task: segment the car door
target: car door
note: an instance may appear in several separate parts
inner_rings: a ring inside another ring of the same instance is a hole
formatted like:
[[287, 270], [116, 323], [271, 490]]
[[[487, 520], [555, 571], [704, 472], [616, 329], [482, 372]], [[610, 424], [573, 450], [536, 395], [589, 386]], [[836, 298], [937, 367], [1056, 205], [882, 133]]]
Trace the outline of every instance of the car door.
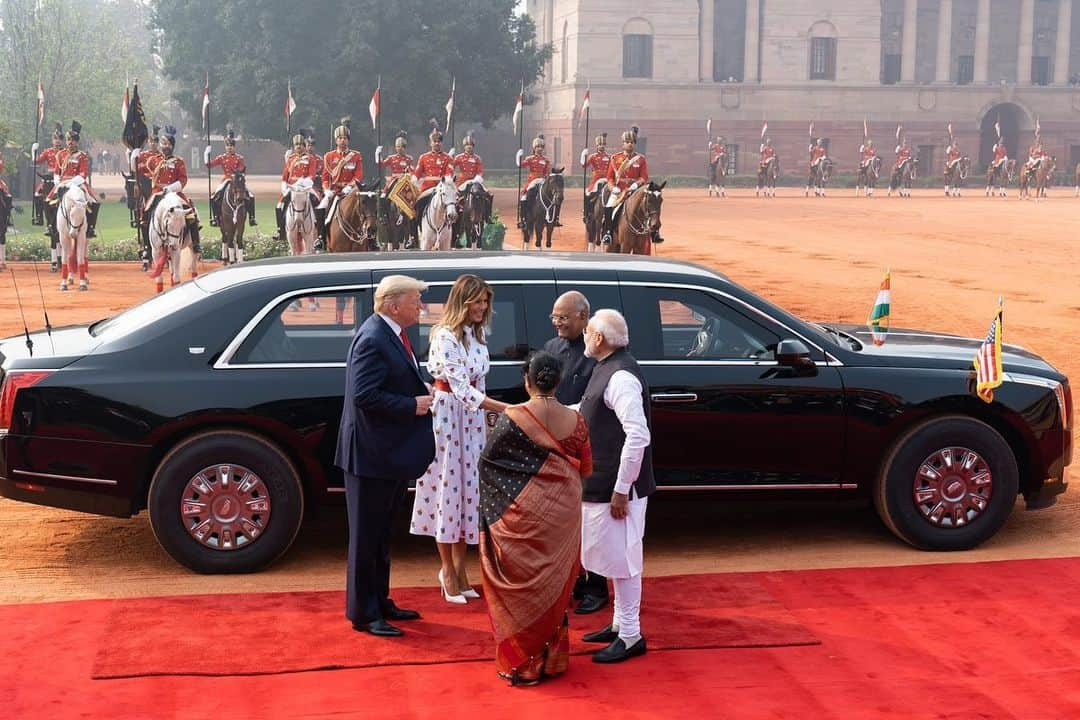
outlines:
[[825, 364], [823, 353], [817, 347], [812, 354], [820, 359], [807, 375], [797, 375], [774, 360], [778, 341], [797, 336], [734, 297], [706, 287], [621, 281], [620, 285], [631, 336], [631, 352], [638, 358], [651, 388], [654, 464], [659, 482], [666, 485], [727, 487], [734, 489], [839, 487], [844, 446], [844, 413], [842, 384], [837, 368]]

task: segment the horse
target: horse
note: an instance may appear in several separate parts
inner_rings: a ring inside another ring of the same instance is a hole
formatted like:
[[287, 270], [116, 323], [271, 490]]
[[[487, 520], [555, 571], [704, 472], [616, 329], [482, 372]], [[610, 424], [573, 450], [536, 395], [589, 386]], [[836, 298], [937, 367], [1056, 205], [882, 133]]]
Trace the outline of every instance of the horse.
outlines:
[[[191, 240], [187, 225], [187, 219], [192, 210], [190, 206], [186, 205], [182, 197], [175, 193], [166, 193], [158, 203], [150, 220], [149, 234], [153, 261], [149, 277], [156, 279], [156, 292], [162, 292], [164, 279], [162, 275], [165, 266], [169, 265], [171, 287], [180, 283], [182, 251], [186, 248], [191, 249]], [[197, 258], [191, 252], [191, 278], [197, 277]]]
[[487, 208], [487, 198], [482, 186], [475, 182], [470, 182], [460, 198], [461, 208], [455, 228], [453, 245], [458, 247], [457, 238], [463, 232], [466, 239], [465, 248], [481, 250], [482, 240], [486, 224]]
[[524, 221], [522, 250], [527, 250], [531, 239], [535, 238], [535, 247], [540, 249], [542, 237], [546, 231], [546, 247], [550, 248], [552, 233], [559, 215], [564, 197], [564, 186], [563, 167], [555, 167], [543, 180], [526, 204]]
[[458, 215], [457, 206], [457, 189], [449, 178], [443, 178], [434, 188], [432, 196], [419, 220], [419, 246], [422, 251], [439, 250], [450, 250], [453, 228]]
[[[13, 201], [11, 197], [0, 191], [0, 246], [6, 245], [7, 235], [12, 209]], [[0, 270], [6, 269], [5, 255], [1, 246], [0, 249]]]
[[377, 238], [377, 192], [365, 190], [362, 185], [357, 185], [355, 190], [344, 196], [337, 199], [333, 216], [328, 222], [328, 252], [334, 253], [351, 252], [361, 252], [378, 249]]
[[[289, 203], [285, 210], [285, 233], [290, 249], [290, 253], [294, 256], [313, 254], [317, 234], [316, 219], [311, 200], [313, 181], [309, 178], [305, 177], [288, 187]], [[238, 211], [242, 216], [245, 208], [241, 203]]]
[[663, 200], [662, 193], [666, 181], [660, 184], [650, 181], [647, 185], [630, 194], [623, 202], [618, 216], [615, 220], [611, 243], [608, 252], [628, 254], [651, 254], [651, 238], [660, 226], [660, 214]]
[[807, 183], [806, 195], [808, 198], [810, 189], [813, 188], [815, 195], [821, 197], [825, 196], [825, 187], [831, 175], [833, 168], [833, 161], [826, 156], [822, 158], [818, 163], [810, 168]]
[[1075, 197], [1080, 197], [1080, 161], [1076, 166], [1074, 174], [1075, 176], [1075, 182], [1076, 190]]
[[781, 172], [778, 158], [774, 156], [767, 160], [764, 165], [759, 165], [757, 176], [757, 187], [755, 193], [755, 197], [759, 196], [763, 191], [765, 197], [775, 197], [775, 193], [776, 181]]
[[242, 262], [244, 247], [244, 233], [247, 219], [246, 208], [247, 195], [246, 176], [244, 172], [234, 172], [222, 197], [219, 224], [222, 240], [222, 260], [225, 265]]
[[891, 175], [889, 187], [887, 195], [891, 196], [893, 190], [897, 190], [900, 197], [911, 197], [911, 185], [916, 176], [918, 160], [914, 158], [909, 158], [903, 162], [900, 166], [894, 169]]
[[67, 291], [70, 283], [74, 283], [75, 273], [79, 274], [79, 291], [88, 291], [87, 234], [88, 206], [89, 198], [81, 186], [74, 185], [67, 188], [59, 202], [57, 210], [56, 227], [61, 250], [61, 279], [60, 290]]
[[995, 188], [1000, 197], [1005, 197], [1007, 194], [1006, 188], [1015, 175], [1016, 169], [1016, 159], [1009, 159], [1005, 162], [1001, 163], [995, 167], [992, 162], [988, 167], [987, 172], [986, 197], [990, 197]]
[[709, 162], [707, 168], [707, 177], [709, 184], [709, 196], [726, 197], [725, 186], [725, 180], [727, 173], [727, 154], [723, 153], [714, 160]]
[[604, 219], [604, 211], [607, 200], [610, 194], [606, 182], [601, 182], [591, 201], [586, 199], [586, 206], [583, 218], [585, 224], [587, 244], [586, 251], [601, 252], [606, 247], [601, 242]]
[[401, 193], [402, 197], [415, 204], [415, 196], [414, 187], [410, 176], [404, 175], [397, 179], [391, 184], [386, 192], [386, 197], [382, 199], [383, 213], [388, 249], [398, 250], [412, 246], [413, 232], [415, 225], [414, 221], [390, 198], [397, 193]]
[[1037, 200], [1048, 197], [1046, 191], [1053, 179], [1053, 173], [1056, 167], [1056, 156], [1046, 156], [1033, 168], [1022, 173], [1021, 184], [1022, 197], [1030, 197], [1030, 187], [1033, 182], [1035, 189], [1035, 199]]
[[881, 173], [882, 159], [880, 156], [874, 155], [866, 165], [860, 164], [856, 174], [856, 197], [859, 197], [859, 188], [863, 187], [866, 197], [871, 197]]
[[971, 163], [969, 156], [962, 156], [959, 160], [950, 166], [947, 166], [945, 172], [945, 196], [960, 197], [960, 189], [962, 182], [969, 176]]

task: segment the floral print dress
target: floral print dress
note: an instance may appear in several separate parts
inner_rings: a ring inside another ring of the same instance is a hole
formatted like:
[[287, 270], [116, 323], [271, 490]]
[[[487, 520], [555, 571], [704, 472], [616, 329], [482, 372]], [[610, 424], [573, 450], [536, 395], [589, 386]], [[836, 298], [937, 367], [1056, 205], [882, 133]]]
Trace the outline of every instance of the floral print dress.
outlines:
[[478, 462], [486, 437], [484, 414], [479, 408], [485, 397], [485, 377], [490, 368], [488, 346], [477, 341], [471, 327], [465, 326], [463, 343], [458, 342], [451, 329], [440, 327], [432, 339], [427, 366], [435, 381], [444, 381], [449, 391], [435, 387], [432, 410], [436, 450], [435, 458], [422, 477], [417, 480], [410, 530], [412, 534], [432, 536], [437, 542], [479, 544], [479, 501]]

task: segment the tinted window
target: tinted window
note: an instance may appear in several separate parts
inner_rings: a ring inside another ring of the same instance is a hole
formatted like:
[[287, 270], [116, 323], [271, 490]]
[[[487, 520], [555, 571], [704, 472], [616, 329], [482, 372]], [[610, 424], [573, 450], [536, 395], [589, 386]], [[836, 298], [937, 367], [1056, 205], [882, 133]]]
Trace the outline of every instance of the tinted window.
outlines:
[[628, 304], [631, 344], [634, 354], [640, 359], [665, 360], [772, 360], [779, 339], [777, 335], [710, 294], [695, 290], [671, 288], [634, 288], [634, 300]]
[[252, 333], [247, 337], [232, 360], [233, 364], [290, 363], [302, 363], [317, 364], [345, 362], [349, 345], [355, 332], [370, 311], [366, 290], [351, 290], [307, 295], [282, 302], [267, 314]]
[[[526, 335], [525, 310], [521, 287], [514, 285], [493, 284], [494, 299], [491, 323], [487, 337], [487, 342], [491, 361], [524, 359], [528, 352]], [[432, 327], [441, 321], [446, 300], [450, 291], [450, 284], [431, 285], [423, 295], [424, 306], [419, 323], [408, 330], [410, 340], [421, 362], [426, 360], [430, 344], [430, 332]]]

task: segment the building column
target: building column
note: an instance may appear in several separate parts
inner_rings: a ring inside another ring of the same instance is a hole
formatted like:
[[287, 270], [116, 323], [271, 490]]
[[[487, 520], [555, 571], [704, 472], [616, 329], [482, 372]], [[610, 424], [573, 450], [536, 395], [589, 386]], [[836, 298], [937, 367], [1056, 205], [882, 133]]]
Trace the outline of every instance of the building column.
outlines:
[[1070, 55], [1072, 0], [1059, 0], [1053, 83], [1060, 85], [1064, 85], [1068, 83]]
[[912, 85], [915, 81], [917, 26], [917, 18], [918, 0], [905, 0], [902, 34], [902, 42], [901, 71], [900, 82]]
[[1021, 0], [1021, 8], [1017, 57], [1017, 85], [1031, 85], [1034, 21], [1034, 0]]
[[953, 0], [940, 0], [935, 77], [935, 82], [947, 84], [951, 82], [951, 47]]
[[976, 19], [975, 48], [973, 76], [973, 83], [985, 84], [988, 78], [989, 56], [990, 14], [991, 0], [978, 0]]
[[715, 33], [714, 24], [715, 0], [700, 0], [700, 63], [699, 72], [700, 80], [704, 82], [712, 82], [714, 78], [714, 37]]
[[760, 82], [759, 71], [760, 23], [760, 7], [759, 0], [746, 0], [745, 50], [744, 55], [743, 82]]

